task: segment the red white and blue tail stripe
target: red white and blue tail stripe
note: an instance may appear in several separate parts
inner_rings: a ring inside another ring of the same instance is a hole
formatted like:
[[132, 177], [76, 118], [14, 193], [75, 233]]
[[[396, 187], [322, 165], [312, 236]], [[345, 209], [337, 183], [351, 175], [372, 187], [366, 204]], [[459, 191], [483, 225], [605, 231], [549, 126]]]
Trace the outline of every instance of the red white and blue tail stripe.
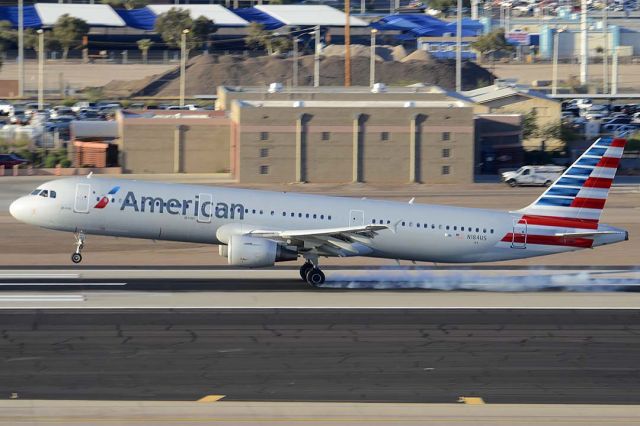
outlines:
[[597, 229], [599, 220], [626, 144], [626, 140], [619, 138], [603, 138], [598, 139], [572, 166], [533, 203], [518, 212], [524, 214], [523, 218], [529, 225], [536, 225], [591, 229]]

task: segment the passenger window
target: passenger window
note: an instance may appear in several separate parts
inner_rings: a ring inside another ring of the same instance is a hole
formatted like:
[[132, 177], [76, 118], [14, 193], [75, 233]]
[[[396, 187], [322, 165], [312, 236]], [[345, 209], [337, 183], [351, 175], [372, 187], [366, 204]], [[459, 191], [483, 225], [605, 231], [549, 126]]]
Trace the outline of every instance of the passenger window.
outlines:
[[282, 216], [286, 216], [286, 212], [284, 212], [283, 211]]
[[331, 216], [329, 214], [328, 219], [329, 220], [331, 220]]
[[448, 230], [450, 229], [450, 227], [448, 224], [445, 229]]
[[376, 224], [376, 219], [372, 219], [372, 224]]
[[320, 219], [324, 219], [324, 215], [320, 215]]
[[476, 228], [476, 233], [479, 233], [479, 228]]
[[294, 217], [295, 215], [294, 211], [293, 213], [292, 211], [290, 214], [291, 217]]
[[317, 218], [317, 214], [313, 214], [313, 219], [316, 219]]
[[453, 229], [454, 231], [457, 230], [457, 226], [454, 226]]
[[304, 216], [307, 218], [311, 217], [310, 216], [308, 213]]
[[302, 213], [298, 213], [298, 217], [301, 218], [302, 218]]
[[416, 223], [416, 227], [420, 228], [420, 223]]
[[39, 195], [42, 197], [48, 197], [48, 190], [42, 190]]
[[402, 221], [402, 226], [406, 226], [406, 222], [404, 221]]
[[490, 232], [492, 235], [494, 233], [494, 229], [491, 229]]

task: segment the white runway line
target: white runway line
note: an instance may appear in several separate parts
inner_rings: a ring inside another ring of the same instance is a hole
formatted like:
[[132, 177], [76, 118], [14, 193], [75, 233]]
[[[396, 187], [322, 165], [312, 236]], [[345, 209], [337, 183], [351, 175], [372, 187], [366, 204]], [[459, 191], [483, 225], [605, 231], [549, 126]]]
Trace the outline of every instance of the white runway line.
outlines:
[[50, 273], [0, 273], [0, 279], [77, 279], [81, 276], [79, 274], [59, 273], [60, 274]]
[[0, 302], [84, 302], [86, 299], [84, 295], [75, 294], [57, 295], [36, 295], [21, 294], [17, 295], [0, 295]]
[[71, 282], [1, 282], [0, 287], [5, 286], [125, 286], [128, 284], [125, 282], [101, 283], [93, 283]]

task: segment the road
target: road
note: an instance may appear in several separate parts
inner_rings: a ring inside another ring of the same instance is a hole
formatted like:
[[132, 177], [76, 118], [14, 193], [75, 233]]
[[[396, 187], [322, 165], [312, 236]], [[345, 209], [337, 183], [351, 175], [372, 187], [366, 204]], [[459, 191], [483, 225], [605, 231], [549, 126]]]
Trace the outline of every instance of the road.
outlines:
[[0, 384], [0, 395], [15, 393], [22, 399], [62, 399], [195, 400], [209, 394], [226, 395], [225, 400], [280, 401], [455, 402], [461, 396], [477, 396], [489, 403], [522, 403], [639, 404], [640, 396], [640, 310], [349, 310], [317, 309], [312, 311], [281, 309], [144, 310], [43, 310], [4, 310], [0, 312], [2, 326]]

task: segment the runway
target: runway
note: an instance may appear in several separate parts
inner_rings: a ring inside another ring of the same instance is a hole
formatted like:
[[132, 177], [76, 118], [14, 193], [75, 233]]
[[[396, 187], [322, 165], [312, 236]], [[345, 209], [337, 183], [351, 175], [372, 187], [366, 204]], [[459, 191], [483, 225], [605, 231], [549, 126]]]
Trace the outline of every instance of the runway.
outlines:
[[21, 399], [62, 399], [195, 400], [214, 393], [233, 401], [334, 401], [454, 403], [462, 396], [482, 397], [488, 403], [575, 403], [640, 404], [640, 311], [595, 310], [578, 311], [490, 310], [313, 310], [192, 310], [6, 310], [0, 311], [2, 367], [0, 371], [0, 395], [18, 394]]

